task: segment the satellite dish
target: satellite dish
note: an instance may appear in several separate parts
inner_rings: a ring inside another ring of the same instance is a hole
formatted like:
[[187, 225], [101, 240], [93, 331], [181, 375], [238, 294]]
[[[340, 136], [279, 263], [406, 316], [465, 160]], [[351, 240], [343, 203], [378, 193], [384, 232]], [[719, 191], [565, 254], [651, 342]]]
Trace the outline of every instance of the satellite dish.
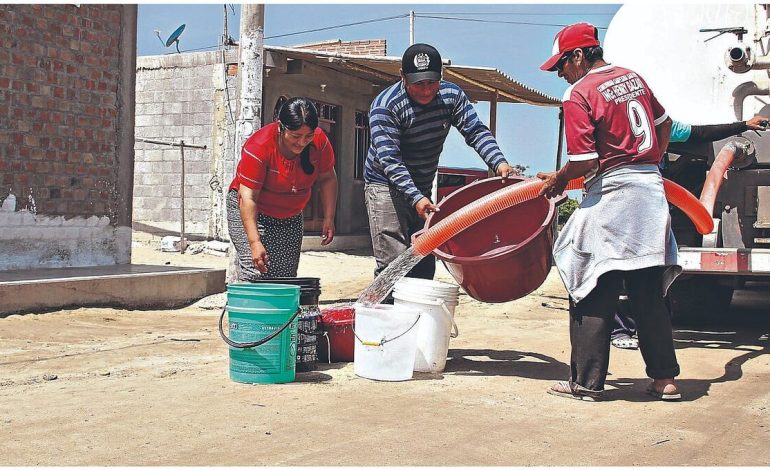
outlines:
[[[175, 44], [177, 52], [180, 53], [179, 46], [179, 37], [184, 30], [186, 25], [183, 24], [177, 28], [168, 38], [164, 43], [166, 47], [170, 47], [172, 43]], [[160, 38], [159, 32], [158, 37]]]

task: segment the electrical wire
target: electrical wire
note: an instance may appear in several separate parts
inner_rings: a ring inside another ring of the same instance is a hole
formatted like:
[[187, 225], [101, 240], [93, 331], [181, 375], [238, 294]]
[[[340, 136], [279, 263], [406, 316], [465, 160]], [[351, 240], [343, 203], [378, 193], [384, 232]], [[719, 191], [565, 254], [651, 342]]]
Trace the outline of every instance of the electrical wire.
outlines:
[[[564, 27], [568, 24], [557, 24], [528, 22], [518, 21], [488, 20], [476, 18], [462, 18], [447, 16], [439, 16], [433, 13], [419, 13], [415, 12], [415, 17], [430, 19], [461, 21], [482, 23], [505, 24], [539, 26]], [[410, 14], [401, 14], [392, 16], [372, 19], [349, 23], [293, 32], [263, 37], [265, 40], [286, 37], [315, 32], [325, 31], [334, 29], [373, 23], [398, 19], [408, 18]], [[441, 15], [462, 15], [466, 14], [487, 15], [521, 15], [525, 16], [530, 15], [542, 16], [549, 15], [556, 16], [561, 15], [556, 13], [515, 13], [467, 12], [459, 13], [453, 12], [447, 13], [442, 11]], [[198, 48], [181, 50], [181, 52], [191, 52], [217, 48], [221, 46], [217, 45]], [[609, 13], [597, 13], [594, 15], [613, 15]], [[597, 26], [597, 29], [607, 30], [607, 27]]]
[[[415, 17], [431, 19], [448, 20], [472, 22], [485, 23], [507, 24], [541, 26], [562, 27], [569, 26], [566, 24], [554, 24], [544, 23], [522, 22], [514, 21], [492, 20], [487, 20], [475, 18], [458, 18], [420, 14], [415, 13]], [[607, 29], [607, 27], [595, 26], [599, 29]]]
[[350, 23], [320, 28], [313, 29], [294, 32], [270, 36], [265, 36], [264, 40], [265, 39], [271, 39], [285, 37], [289, 36], [321, 31], [352, 26], [396, 19], [406, 18], [410, 16], [407, 14], [402, 14], [393, 16], [373, 19]]
[[[212, 46], [208, 46], [199, 48], [187, 49], [180, 50], [180, 53], [185, 52], [191, 52], [204, 50], [209, 49], [215, 49], [220, 47], [220, 45], [214, 45]], [[170, 53], [166, 53], [166, 55], [177, 54], [176, 52], [168, 52]]]
[[[563, 16], [572, 15], [572, 13], [545, 13], [541, 12], [537, 13], [515, 12], [415, 12], [415, 15], [421, 14], [422, 15], [487, 15], [502, 16], [506, 15], [527, 16]], [[616, 13], [588, 13], [581, 11], [579, 15], [588, 16], [614, 16]]]

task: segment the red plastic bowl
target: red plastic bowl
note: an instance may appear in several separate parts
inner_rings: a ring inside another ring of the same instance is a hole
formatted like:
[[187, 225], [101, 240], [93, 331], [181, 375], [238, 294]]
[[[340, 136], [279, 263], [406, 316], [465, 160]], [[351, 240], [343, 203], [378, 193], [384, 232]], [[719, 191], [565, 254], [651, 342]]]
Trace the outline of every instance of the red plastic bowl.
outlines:
[[355, 340], [353, 331], [355, 310], [352, 306], [329, 307], [321, 311], [321, 329], [326, 332], [328, 340], [323, 337], [319, 337], [317, 347], [318, 359], [320, 363], [327, 362], [352, 362], [354, 358], [354, 352]]
[[[540, 197], [515, 205], [471, 226], [435, 249], [432, 253], [444, 263], [449, 272], [468, 294], [475, 299], [486, 302], [505, 302], [523, 297], [535, 290], [545, 281], [552, 264], [552, 249], [555, 233], [557, 211], [556, 206], [565, 200], [566, 196], [553, 200]], [[425, 224], [425, 230], [456, 211], [481, 197], [507, 186], [520, 182], [524, 178], [510, 178], [504, 181], [498, 177], [475, 182], [462, 188], [448, 196], [439, 203], [440, 211], [432, 214]]]

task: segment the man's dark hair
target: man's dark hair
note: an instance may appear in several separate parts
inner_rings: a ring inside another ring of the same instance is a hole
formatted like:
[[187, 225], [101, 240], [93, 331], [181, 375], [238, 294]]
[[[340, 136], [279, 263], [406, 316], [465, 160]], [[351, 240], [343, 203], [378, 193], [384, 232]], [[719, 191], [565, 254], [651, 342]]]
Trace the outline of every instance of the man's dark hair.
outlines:
[[583, 52], [584, 56], [589, 63], [593, 63], [597, 61], [603, 59], [603, 50], [601, 46], [594, 46], [590, 47], [581, 48]]

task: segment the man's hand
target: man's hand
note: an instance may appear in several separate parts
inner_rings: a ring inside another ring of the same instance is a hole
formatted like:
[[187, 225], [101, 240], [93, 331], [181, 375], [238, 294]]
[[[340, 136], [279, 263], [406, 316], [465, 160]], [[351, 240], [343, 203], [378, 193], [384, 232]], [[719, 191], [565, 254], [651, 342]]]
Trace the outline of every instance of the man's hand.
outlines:
[[265, 248], [261, 241], [256, 241], [252, 243], [251, 242], [250, 247], [252, 255], [252, 259], [253, 263], [257, 270], [263, 274], [267, 272], [268, 268], [269, 257]]
[[430, 201], [430, 199], [426, 197], [422, 197], [415, 205], [415, 209], [418, 215], [423, 219], [427, 219], [428, 215], [432, 212], [438, 212], [440, 209]]
[[539, 172], [536, 176], [545, 182], [538, 195], [544, 195], [550, 198], [557, 197], [563, 193], [568, 181], [562, 181], [559, 175], [559, 172]]
[[499, 176], [505, 179], [512, 176], [517, 176], [520, 174], [516, 170], [507, 163], [501, 163], [497, 168], [496, 172], [497, 176]]
[[768, 126], [770, 118], [760, 115], [756, 115], [750, 119], [746, 121], [746, 125], [749, 130], [768, 130]]
[[327, 245], [332, 242], [335, 232], [335, 228], [334, 221], [330, 220], [324, 219], [322, 228], [321, 237], [322, 238], [321, 245], [323, 246]]

